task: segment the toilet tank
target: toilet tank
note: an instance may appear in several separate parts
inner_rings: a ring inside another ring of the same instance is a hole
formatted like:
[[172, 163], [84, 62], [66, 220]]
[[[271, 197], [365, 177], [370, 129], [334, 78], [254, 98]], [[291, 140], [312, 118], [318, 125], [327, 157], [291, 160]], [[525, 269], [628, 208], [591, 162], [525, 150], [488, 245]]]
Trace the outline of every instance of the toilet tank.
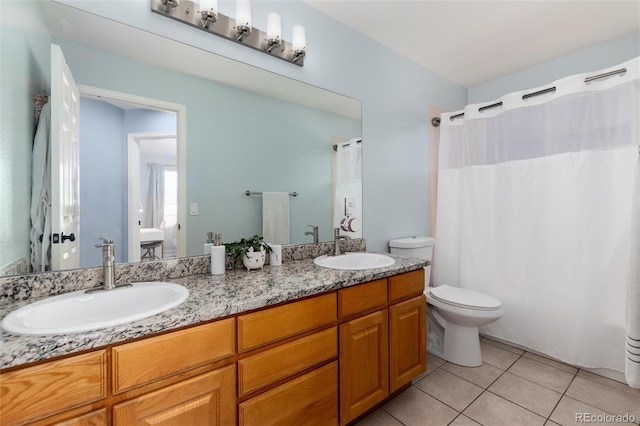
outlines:
[[[435, 239], [431, 237], [418, 236], [389, 240], [390, 253], [405, 257], [414, 257], [427, 260], [432, 261], [434, 242], [435, 244]], [[431, 265], [425, 266], [425, 288], [429, 286], [431, 282]]]
[[431, 237], [415, 236], [416, 237], [411, 237], [389, 240], [390, 253], [406, 257], [414, 257], [431, 261], [432, 260], [433, 250], [435, 239]]

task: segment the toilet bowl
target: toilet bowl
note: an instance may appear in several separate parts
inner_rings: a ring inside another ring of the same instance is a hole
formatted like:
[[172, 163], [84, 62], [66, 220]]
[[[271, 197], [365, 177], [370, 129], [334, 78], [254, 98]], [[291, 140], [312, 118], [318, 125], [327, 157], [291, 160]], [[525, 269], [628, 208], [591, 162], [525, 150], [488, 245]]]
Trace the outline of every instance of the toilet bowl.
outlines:
[[[450, 362], [463, 366], [474, 367], [482, 365], [482, 358], [479, 339], [478, 327], [488, 324], [499, 319], [503, 314], [502, 305], [500, 301], [490, 296], [475, 291], [444, 285], [430, 287], [430, 272], [431, 266], [426, 266], [425, 271], [425, 293], [429, 307], [427, 314], [428, 322], [428, 351]], [[431, 261], [433, 252], [434, 239], [430, 237], [409, 237], [389, 241], [389, 245], [391, 253], [403, 256], [416, 257]]]
[[478, 292], [445, 285], [434, 287], [428, 287], [425, 291], [427, 302], [431, 307], [433, 317], [444, 330], [444, 342], [442, 348], [442, 352], [439, 356], [448, 361], [462, 366], [475, 367], [482, 365], [482, 358], [479, 339], [478, 327], [494, 322], [503, 315], [503, 309], [500, 301], [490, 296]]

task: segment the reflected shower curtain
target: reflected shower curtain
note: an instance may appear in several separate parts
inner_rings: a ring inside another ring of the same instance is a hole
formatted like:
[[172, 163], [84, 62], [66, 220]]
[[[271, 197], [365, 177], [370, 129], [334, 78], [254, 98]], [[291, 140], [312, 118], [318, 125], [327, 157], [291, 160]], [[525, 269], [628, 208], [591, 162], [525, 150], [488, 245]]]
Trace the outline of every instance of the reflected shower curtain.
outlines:
[[161, 228], [161, 225], [164, 220], [164, 165], [158, 164], [149, 164], [150, 169], [149, 176], [149, 184], [148, 189], [146, 214], [145, 219], [146, 227], [153, 228]]
[[[340, 226], [340, 222], [345, 215], [345, 198], [351, 197], [356, 200], [353, 216], [362, 221], [362, 147], [361, 138], [354, 138], [345, 143], [339, 144], [333, 152], [335, 156], [335, 185], [333, 223], [332, 228], [336, 228]], [[359, 231], [349, 233], [350, 238], [362, 238], [362, 229], [357, 230]]]
[[[482, 292], [498, 298], [504, 306], [504, 317], [481, 330], [485, 334], [516, 343], [566, 362], [584, 367], [625, 371], [625, 339], [629, 329], [640, 331], [640, 299], [629, 300], [628, 322], [625, 315], [629, 293], [639, 285], [631, 272], [633, 195], [638, 166], [640, 96], [637, 59], [603, 72], [626, 68], [626, 73], [585, 83], [585, 78], [596, 73], [568, 77], [542, 88], [507, 95], [501, 99], [503, 105], [479, 111], [480, 105], [466, 106], [463, 119], [450, 119], [458, 113], [443, 114], [440, 144], [436, 240], [437, 246], [434, 261], [434, 285], [447, 284]], [[554, 92], [523, 99], [523, 95], [554, 86]]]

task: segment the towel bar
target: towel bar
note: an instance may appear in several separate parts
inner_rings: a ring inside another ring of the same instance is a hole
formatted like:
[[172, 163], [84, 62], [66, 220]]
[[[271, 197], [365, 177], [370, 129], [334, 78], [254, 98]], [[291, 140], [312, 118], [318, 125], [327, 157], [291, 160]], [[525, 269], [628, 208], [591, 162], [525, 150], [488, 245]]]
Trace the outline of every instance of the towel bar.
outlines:
[[[264, 193], [262, 192], [255, 192], [247, 190], [246, 189], [245, 194], [246, 196], [255, 195], [261, 195]], [[291, 196], [296, 197], [298, 196], [298, 194], [297, 192], [293, 192], [288, 194]]]

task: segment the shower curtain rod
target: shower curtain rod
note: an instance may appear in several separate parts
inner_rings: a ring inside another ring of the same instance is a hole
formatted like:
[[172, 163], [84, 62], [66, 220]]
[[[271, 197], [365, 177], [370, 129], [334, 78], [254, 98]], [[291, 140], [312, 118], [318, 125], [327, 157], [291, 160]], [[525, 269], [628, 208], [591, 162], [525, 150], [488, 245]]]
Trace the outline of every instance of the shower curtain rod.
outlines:
[[[343, 143], [334, 144], [333, 146], [333, 150], [337, 152], [338, 146], [347, 147], [350, 145], [350, 142], [341, 142]], [[357, 143], [361, 143], [362, 141], [362, 139], [359, 139], [355, 142]]]
[[[587, 84], [593, 81], [617, 75], [622, 75], [626, 73], [627, 69], [625, 67], [620, 69], [597, 75], [585, 78], [584, 82]], [[556, 91], [556, 87], [554, 86], [542, 90], [526, 94], [522, 96], [522, 100], [525, 100], [529, 98], [548, 93], [552, 93]], [[503, 105], [502, 101], [483, 106], [478, 109], [479, 112], [489, 109], [501, 106]], [[430, 121], [434, 127], [439, 127], [441, 123], [440, 117], [435, 117]], [[464, 112], [450, 116], [449, 119], [452, 121], [458, 118], [464, 117]]]

